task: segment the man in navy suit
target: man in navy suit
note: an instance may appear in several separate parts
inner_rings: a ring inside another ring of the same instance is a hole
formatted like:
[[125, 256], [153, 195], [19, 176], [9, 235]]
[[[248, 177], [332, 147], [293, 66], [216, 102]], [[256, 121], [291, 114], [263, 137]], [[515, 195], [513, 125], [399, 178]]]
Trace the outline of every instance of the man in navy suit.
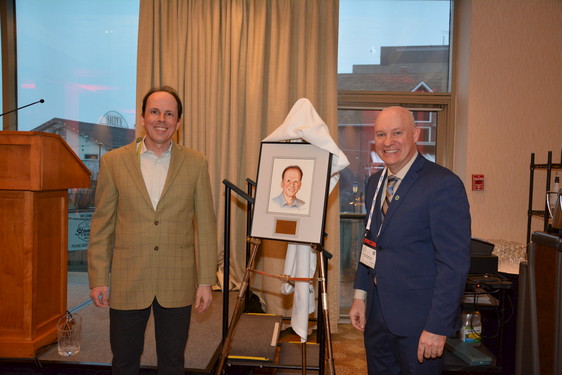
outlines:
[[[401, 107], [388, 107], [379, 114], [375, 122], [375, 150], [385, 163], [385, 169], [369, 178], [366, 189], [366, 231], [361, 257], [356, 276], [354, 300], [349, 314], [354, 327], [363, 331], [369, 374], [393, 375], [398, 374], [440, 374], [442, 366], [442, 358], [446, 337], [454, 335], [460, 326], [460, 305], [470, 264], [471, 221], [465, 188], [461, 180], [449, 170], [425, 159], [417, 150], [416, 145], [420, 132], [410, 111]], [[393, 185], [393, 191], [387, 193], [387, 185]]]

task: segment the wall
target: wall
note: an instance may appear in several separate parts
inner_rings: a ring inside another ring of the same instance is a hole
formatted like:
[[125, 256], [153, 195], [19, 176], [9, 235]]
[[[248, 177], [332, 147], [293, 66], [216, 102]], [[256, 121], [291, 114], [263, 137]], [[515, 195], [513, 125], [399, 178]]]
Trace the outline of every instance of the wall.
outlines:
[[[461, 0], [456, 3], [460, 10], [457, 22], [457, 64], [456, 97], [455, 170], [465, 182], [471, 206], [473, 236], [490, 240], [497, 239], [526, 243], [530, 164], [531, 153], [536, 153], [536, 162], [547, 163], [547, 151], [553, 151], [553, 162], [560, 163], [562, 144], [562, 122], [560, 118], [562, 99], [562, 0], [529, 0], [523, 1], [501, 0]], [[537, 170], [535, 177], [534, 209], [544, 209], [546, 172]], [[485, 174], [485, 191], [471, 192], [471, 174]], [[532, 230], [542, 230], [544, 222], [534, 218]]]

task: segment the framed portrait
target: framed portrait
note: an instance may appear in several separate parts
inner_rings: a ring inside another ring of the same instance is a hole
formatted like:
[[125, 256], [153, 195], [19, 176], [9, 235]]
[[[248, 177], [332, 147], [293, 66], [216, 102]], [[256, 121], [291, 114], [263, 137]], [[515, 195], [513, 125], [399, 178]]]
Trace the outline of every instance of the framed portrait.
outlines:
[[263, 142], [261, 145], [251, 231], [251, 237], [316, 244], [322, 244], [325, 224], [325, 215], [328, 195], [331, 160], [331, 154], [327, 151], [308, 143], [292, 142]]

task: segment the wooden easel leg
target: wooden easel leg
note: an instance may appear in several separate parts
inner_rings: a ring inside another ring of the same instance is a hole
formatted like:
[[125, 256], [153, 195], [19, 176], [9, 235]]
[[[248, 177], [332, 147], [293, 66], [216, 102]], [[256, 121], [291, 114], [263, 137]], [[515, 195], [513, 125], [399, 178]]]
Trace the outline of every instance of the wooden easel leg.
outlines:
[[[223, 374], [223, 369], [231, 347], [234, 330], [243, 310], [245, 293], [249, 285], [249, 280], [251, 272], [254, 266], [257, 250], [261, 240], [254, 238], [250, 238], [249, 241], [252, 245], [251, 254], [249, 260], [240, 289], [230, 324], [228, 328], [227, 334], [222, 345], [221, 354], [216, 374]], [[228, 290], [223, 292], [229, 293]]]
[[325, 329], [327, 357], [328, 373], [331, 375], [336, 375], [333, 355], [332, 344], [330, 324], [328, 308], [328, 300], [326, 280], [326, 269], [324, 260], [324, 256], [322, 253], [322, 247], [318, 246], [316, 249], [319, 255], [320, 269], [320, 280], [321, 292], [320, 296], [322, 303], [322, 311], [324, 318], [324, 323]]
[[306, 375], [307, 361], [307, 351], [306, 342], [302, 342], [301, 344], [302, 354], [302, 374], [305, 375]]

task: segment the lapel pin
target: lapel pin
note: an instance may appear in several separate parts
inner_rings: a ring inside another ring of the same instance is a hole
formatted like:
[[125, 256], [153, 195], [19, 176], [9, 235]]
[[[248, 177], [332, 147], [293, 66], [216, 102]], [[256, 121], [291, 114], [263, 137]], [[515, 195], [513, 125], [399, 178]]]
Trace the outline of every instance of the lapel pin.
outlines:
[[399, 200], [400, 198], [400, 196], [398, 195], [397, 196], [396, 195], [394, 199], [396, 200]]

